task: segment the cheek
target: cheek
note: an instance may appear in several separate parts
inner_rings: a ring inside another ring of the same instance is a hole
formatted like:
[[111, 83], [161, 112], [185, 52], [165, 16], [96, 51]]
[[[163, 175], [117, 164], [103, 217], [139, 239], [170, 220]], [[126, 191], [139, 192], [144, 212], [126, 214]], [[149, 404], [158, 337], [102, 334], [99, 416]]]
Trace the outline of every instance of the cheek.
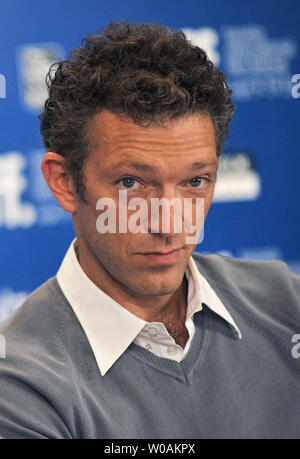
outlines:
[[123, 260], [128, 257], [128, 253], [130, 253], [130, 246], [135, 246], [131, 242], [131, 235], [126, 233], [124, 234], [113, 234], [111, 233], [99, 234], [96, 229], [95, 235], [93, 237], [93, 243], [95, 250], [97, 250], [99, 257], [105, 257], [109, 258], [116, 257]]
[[94, 232], [97, 233], [96, 222], [99, 214], [96, 210], [96, 208], [91, 208], [90, 206], [86, 206], [81, 209], [80, 210], [78, 214], [78, 218], [80, 221], [81, 227], [85, 229], [85, 232], [92, 233]]

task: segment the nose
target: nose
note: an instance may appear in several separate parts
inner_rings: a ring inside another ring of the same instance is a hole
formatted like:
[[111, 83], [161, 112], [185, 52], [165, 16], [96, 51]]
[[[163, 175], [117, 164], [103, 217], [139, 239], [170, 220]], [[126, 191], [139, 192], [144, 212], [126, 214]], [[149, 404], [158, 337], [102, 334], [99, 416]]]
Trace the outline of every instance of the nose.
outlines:
[[150, 217], [148, 220], [148, 232], [154, 233], [158, 233], [170, 236], [181, 234], [183, 231], [183, 199], [177, 195], [173, 187], [164, 188], [164, 189], [150, 200]]

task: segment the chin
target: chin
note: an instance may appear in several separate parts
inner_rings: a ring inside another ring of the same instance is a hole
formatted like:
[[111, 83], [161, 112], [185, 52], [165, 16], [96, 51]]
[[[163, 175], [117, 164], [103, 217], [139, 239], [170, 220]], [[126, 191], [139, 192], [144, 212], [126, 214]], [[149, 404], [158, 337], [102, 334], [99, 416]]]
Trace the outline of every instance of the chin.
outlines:
[[[173, 293], [180, 287], [181, 283], [175, 282], [176, 281], [170, 282], [166, 282], [162, 285], [159, 285], [159, 283], [154, 281], [154, 282], [147, 284], [143, 283], [142, 285], [132, 284], [131, 286], [131, 290], [135, 292], [137, 294], [145, 296], [158, 296], [167, 295]], [[162, 284], [161, 281], [160, 284]]]

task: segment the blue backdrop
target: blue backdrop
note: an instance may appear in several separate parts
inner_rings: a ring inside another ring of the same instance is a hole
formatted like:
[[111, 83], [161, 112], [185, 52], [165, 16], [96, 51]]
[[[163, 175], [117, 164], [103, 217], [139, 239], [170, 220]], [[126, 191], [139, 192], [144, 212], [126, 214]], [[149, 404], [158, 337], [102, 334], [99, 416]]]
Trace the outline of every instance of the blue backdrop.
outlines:
[[0, 3], [0, 124], [1, 128], [0, 153], [0, 322], [15, 310], [29, 293], [55, 273], [74, 234], [70, 216], [61, 210], [44, 183], [40, 170], [40, 161], [44, 153], [40, 139], [38, 115], [42, 108], [46, 95], [44, 77], [51, 63], [67, 55], [87, 34], [107, 25], [111, 20], [137, 22], [155, 22], [184, 30], [194, 43], [206, 49], [211, 59], [227, 74], [237, 108], [231, 127], [231, 134], [222, 157], [215, 197], [205, 224], [204, 240], [198, 247], [198, 251], [221, 253], [231, 256], [256, 259], [283, 259], [296, 272], [300, 273], [300, 222], [299, 199], [300, 146], [299, 123], [300, 95], [300, 30], [299, 25], [300, 3], [292, 0], [249, 0], [240, 1], [168, 0], [130, 0], [126, 2], [119, 0], [53, 0], [46, 2], [31, 0], [8, 0]]

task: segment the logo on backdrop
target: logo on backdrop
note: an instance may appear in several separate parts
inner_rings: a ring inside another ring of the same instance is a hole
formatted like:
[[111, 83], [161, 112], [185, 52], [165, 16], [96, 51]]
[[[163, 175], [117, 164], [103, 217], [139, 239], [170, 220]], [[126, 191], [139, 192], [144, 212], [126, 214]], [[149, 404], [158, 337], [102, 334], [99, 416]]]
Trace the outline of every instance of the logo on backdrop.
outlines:
[[43, 43], [39, 44], [26, 44], [20, 47], [17, 52], [17, 64], [19, 76], [20, 99], [24, 108], [28, 111], [36, 113], [40, 112], [43, 108], [45, 101], [48, 97], [48, 93], [45, 79], [51, 65], [56, 62], [64, 58], [65, 53], [63, 47], [58, 43]]
[[[236, 101], [247, 101], [262, 98], [267, 99], [290, 98], [291, 88], [291, 63], [297, 56], [298, 48], [296, 39], [283, 37], [270, 37], [268, 31], [263, 24], [248, 24], [246, 25], [226, 25], [221, 27], [219, 34], [215, 29], [208, 27], [195, 29], [183, 28], [182, 30], [193, 43], [206, 51], [210, 59], [218, 66], [222, 65], [228, 77], [229, 84], [233, 91], [233, 96]], [[293, 94], [300, 97], [297, 84], [293, 89]], [[296, 79], [299, 75], [294, 76]]]
[[4, 75], [2, 74], [0, 74], [0, 98], [6, 98], [6, 80]]
[[215, 65], [219, 66], [221, 58], [217, 47], [219, 43], [219, 38], [218, 34], [216, 30], [210, 27], [204, 27], [202, 28], [194, 29], [190, 28], [186, 28], [182, 29], [187, 38], [192, 41], [193, 44], [205, 50], [209, 58]]
[[246, 101], [259, 98], [271, 99], [282, 98], [290, 98], [290, 87], [291, 61], [297, 57], [297, 44], [296, 39], [283, 37], [270, 37], [267, 28], [260, 24], [248, 24], [250, 25], [226, 26], [222, 27], [222, 41], [224, 44], [224, 61], [225, 73], [228, 73], [230, 77], [230, 85], [233, 90], [234, 98], [241, 101]]
[[44, 152], [38, 149], [32, 150], [26, 154], [16, 151], [0, 154], [0, 228], [13, 229], [20, 227], [28, 228], [36, 224], [42, 226], [50, 226], [57, 225], [65, 221], [70, 221], [70, 215], [62, 209], [53, 196], [48, 187], [42, 175], [40, 167]]
[[0, 227], [3, 226], [9, 229], [15, 228], [19, 226], [24, 227], [29, 227], [35, 222], [36, 218], [35, 208], [30, 203], [22, 203], [21, 196], [27, 185], [27, 181], [22, 172], [26, 164], [25, 156], [18, 152], [10, 152], [4, 155], [0, 155]]
[[260, 196], [261, 190], [261, 186], [260, 177], [254, 165], [254, 162], [249, 153], [243, 152], [237, 152], [235, 153], [223, 153], [220, 158], [219, 166], [214, 194], [213, 202], [254, 201]]

